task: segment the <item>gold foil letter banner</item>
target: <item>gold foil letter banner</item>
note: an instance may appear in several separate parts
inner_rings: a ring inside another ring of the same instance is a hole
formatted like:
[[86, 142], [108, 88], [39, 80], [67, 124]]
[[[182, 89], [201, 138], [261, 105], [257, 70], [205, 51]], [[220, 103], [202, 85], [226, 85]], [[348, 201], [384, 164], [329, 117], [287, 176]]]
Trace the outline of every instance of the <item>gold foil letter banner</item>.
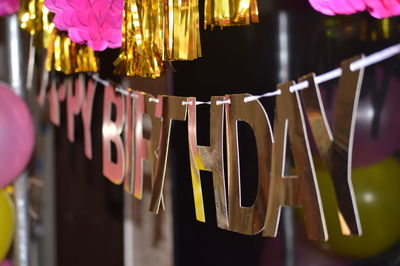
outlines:
[[221, 229], [228, 229], [229, 225], [228, 220], [228, 211], [226, 191], [225, 187], [224, 158], [223, 154], [224, 148], [224, 127], [225, 105], [217, 105], [216, 102], [226, 100], [224, 96], [214, 96], [211, 98], [210, 117], [210, 146], [199, 146], [197, 143], [197, 113], [196, 98], [192, 97], [188, 98], [189, 105], [188, 106], [188, 134], [189, 150], [191, 174], [196, 217], [197, 221], [206, 222], [206, 217], [204, 208], [202, 188], [200, 176], [200, 170], [211, 171], [212, 173], [217, 224]]
[[324, 164], [330, 173], [336, 192], [339, 207], [338, 216], [343, 235], [361, 235], [362, 232], [357, 207], [355, 200], [351, 177], [351, 167], [352, 145], [354, 136], [356, 113], [360, 93], [363, 74], [363, 68], [356, 71], [350, 71], [350, 64], [355, 61], [363, 57], [359, 56], [342, 62], [341, 66], [343, 73], [339, 81], [338, 92], [336, 102], [335, 114], [332, 131], [327, 121], [318, 86], [315, 82], [315, 74], [309, 74], [299, 80], [307, 80], [309, 83], [309, 88], [305, 90], [301, 90], [300, 93], [304, 106], [304, 110], [320, 155]]
[[[228, 189], [229, 223], [229, 230], [250, 235], [257, 234], [263, 230], [267, 211], [271, 166], [271, 158], [273, 142], [273, 134], [269, 120], [264, 108], [261, 103], [257, 100], [245, 103], [244, 100], [250, 94], [237, 94], [225, 96], [232, 102], [226, 105], [227, 150], [228, 172]], [[258, 162], [258, 187], [254, 203], [249, 207], [242, 207], [240, 182], [243, 179], [240, 175], [239, 145], [238, 121], [245, 121], [251, 128], [255, 137]]]
[[[303, 207], [306, 223], [307, 233], [309, 238], [317, 240], [327, 240], [328, 236], [325, 220], [318, 184], [315, 173], [313, 161], [307, 135], [307, 132], [299, 98], [298, 91], [291, 93], [289, 89], [293, 82], [289, 82], [277, 85], [283, 94], [276, 97], [276, 106], [274, 126], [274, 143], [272, 159], [272, 168], [269, 197], [265, 227], [263, 235], [272, 237], [276, 236], [281, 213], [280, 210], [282, 206], [299, 206]], [[287, 150], [292, 151], [294, 164], [297, 171], [296, 175], [286, 174], [285, 171], [287, 160], [286, 154]], [[291, 145], [287, 142], [289, 138]]]

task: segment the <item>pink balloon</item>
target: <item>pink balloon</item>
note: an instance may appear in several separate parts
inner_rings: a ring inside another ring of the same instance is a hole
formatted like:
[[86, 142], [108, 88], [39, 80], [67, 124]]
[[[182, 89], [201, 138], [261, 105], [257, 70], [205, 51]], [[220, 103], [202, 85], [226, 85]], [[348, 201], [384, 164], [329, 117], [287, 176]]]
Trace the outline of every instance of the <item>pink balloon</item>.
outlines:
[[21, 173], [28, 163], [33, 150], [35, 134], [32, 118], [29, 110], [24, 101], [14, 94], [10, 88], [5, 84], [0, 82], [0, 188], [10, 183]]
[[0, 263], [0, 266], [13, 266], [10, 261], [6, 260], [4, 260], [4, 261]]

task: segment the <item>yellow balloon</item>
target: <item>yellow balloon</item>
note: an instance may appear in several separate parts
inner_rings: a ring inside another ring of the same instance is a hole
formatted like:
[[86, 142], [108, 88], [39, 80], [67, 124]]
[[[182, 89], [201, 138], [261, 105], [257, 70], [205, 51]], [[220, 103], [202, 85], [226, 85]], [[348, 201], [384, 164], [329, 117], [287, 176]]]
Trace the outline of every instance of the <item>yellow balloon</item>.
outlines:
[[355, 258], [363, 258], [377, 255], [393, 246], [396, 242], [400, 240], [400, 162], [394, 158], [390, 158], [370, 166], [354, 169], [352, 172], [352, 178], [363, 234], [361, 237], [353, 236], [343, 236], [340, 229], [337, 212], [337, 205], [331, 180], [327, 171], [321, 168], [317, 169], [317, 175], [321, 193], [322, 201], [327, 222], [329, 237], [329, 241], [322, 246], [327, 249], [339, 254]]
[[4, 190], [0, 190], [0, 262], [3, 261], [10, 247], [13, 238], [14, 230], [14, 208], [12, 200]]

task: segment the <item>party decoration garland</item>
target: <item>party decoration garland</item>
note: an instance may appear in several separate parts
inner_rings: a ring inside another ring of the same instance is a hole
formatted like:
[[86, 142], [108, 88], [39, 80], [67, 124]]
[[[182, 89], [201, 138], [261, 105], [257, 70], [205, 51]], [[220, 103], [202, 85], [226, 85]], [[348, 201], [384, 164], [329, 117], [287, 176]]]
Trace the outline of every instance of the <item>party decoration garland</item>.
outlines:
[[344, 1], [338, 0], [309, 0], [312, 7], [316, 10], [326, 15], [347, 14], [353, 14], [359, 12], [368, 11], [373, 17], [378, 18], [385, 18], [400, 15], [400, 2], [396, 0], [348, 0]]
[[[43, 33], [43, 47], [49, 48], [46, 66], [48, 70], [53, 68], [66, 74], [84, 71], [98, 71], [98, 60], [91, 60], [96, 57], [90, 49], [85, 49], [72, 43], [86, 44], [95, 51], [102, 51], [108, 48], [121, 48], [120, 54], [114, 63], [115, 67], [114, 74], [155, 78], [160, 76], [164, 70], [165, 61], [182, 60], [192, 60], [201, 56], [199, 5], [198, 0], [169, 0], [165, 1], [149, 0], [125, 0], [23, 0], [20, 16], [21, 27], [36, 37]], [[227, 0], [221, 1], [207, 0], [206, 5], [204, 26], [215, 27], [246, 25], [252, 22], [258, 22], [258, 10], [256, 0]], [[89, 67], [69, 67], [78, 63], [59, 62], [60, 57], [78, 62], [74, 55], [86, 58], [85, 60], [93, 64]], [[68, 37], [64, 35], [61, 31], [68, 31]], [[54, 65], [50, 67], [53, 56], [54, 52]], [[60, 31], [54, 31], [55, 26]]]
[[15, 13], [17, 12], [20, 6], [19, 1], [20, 0], [2, 0], [0, 3], [0, 16], [3, 16]]
[[119, 48], [121, 45], [121, 30], [122, 20], [123, 0], [96, 0], [92, 1], [86, 0], [45, 0], [44, 4], [51, 12], [55, 13], [53, 21], [58, 30], [68, 31], [71, 41], [82, 44], [86, 44], [96, 51], [102, 51], [108, 48]]
[[[362, 232], [352, 182], [351, 164], [356, 116], [364, 68], [400, 53], [400, 43], [366, 57], [356, 57], [343, 61], [340, 67], [319, 76], [311, 73], [299, 79], [296, 85], [294, 81], [278, 84], [277, 91], [257, 96], [246, 94], [230, 94], [223, 96], [213, 96], [210, 102], [199, 102], [193, 97], [182, 97], [162, 95], [155, 96], [141, 91], [123, 90], [117, 85], [93, 75], [85, 80], [83, 73], [78, 78], [68, 77], [59, 85], [53, 80], [45, 98], [49, 100], [50, 116], [52, 123], [60, 124], [60, 101], [66, 101], [68, 139], [73, 143], [75, 131], [75, 116], [82, 115], [85, 151], [87, 158], [92, 159], [91, 127], [96, 81], [104, 85], [102, 140], [103, 150], [103, 175], [115, 184], [123, 184], [126, 191], [141, 200], [146, 169], [142, 167], [144, 161], [149, 162], [152, 188], [149, 210], [157, 214], [163, 205], [163, 187], [165, 182], [169, 151], [169, 141], [173, 120], [188, 121], [188, 141], [196, 219], [202, 222], [206, 221], [203, 198], [200, 170], [212, 172], [218, 227], [243, 234], [252, 235], [263, 231], [263, 236], [276, 237], [282, 206], [303, 207], [308, 238], [327, 241], [328, 235], [324, 211], [321, 202], [320, 189], [315, 172], [315, 164], [311, 154], [319, 154], [332, 181], [338, 206], [335, 210], [336, 219], [340, 221], [341, 234], [361, 236]], [[239, 146], [239, 138], [237, 134], [237, 121], [244, 121], [250, 125], [255, 135], [259, 167], [257, 196], [252, 205], [246, 208], [241, 205]], [[331, 124], [326, 121], [326, 114], [318, 84], [340, 77], [335, 104], [335, 119]], [[210, 104], [210, 146], [198, 146], [197, 141], [196, 109], [198, 104]], [[276, 95], [275, 120], [273, 130], [264, 107], [258, 99]], [[285, 178], [286, 148], [291, 151], [295, 169], [289, 178]], [[312, 151], [309, 143], [312, 136], [317, 147]], [[149, 115], [152, 123], [144, 123], [143, 114]], [[223, 170], [225, 157], [228, 165], [227, 175]], [[144, 136], [143, 132], [150, 132], [150, 138]], [[110, 155], [114, 145], [115, 156]], [[289, 139], [292, 145], [286, 145]]]
[[154, 78], [160, 76], [164, 68], [164, 61], [175, 60], [191, 60], [201, 56], [199, 25], [198, 0], [188, 0], [184, 1], [170, 0], [168, 2], [152, 0], [147, 0], [141, 1], [133, 0], [131, 1], [125, 1], [124, 16], [124, 20], [122, 29], [123, 37], [122, 45], [120, 55], [114, 63], [115, 67], [115, 73], [131, 76], [135, 75], [143, 77], [150, 77]]
[[[171, 128], [171, 124], [174, 120], [185, 121], [189, 116], [188, 132], [193, 189], [197, 220], [204, 222], [206, 218], [203, 206], [202, 187], [198, 170], [212, 171], [214, 178], [214, 189], [218, 226], [224, 229], [248, 235], [256, 234], [263, 231], [263, 236], [276, 237], [281, 206], [302, 206], [305, 210], [308, 236], [313, 239], [326, 240], [327, 236], [324, 213], [322, 209], [318, 184], [315, 180], [314, 164], [311, 155], [307, 131], [303, 114], [299, 91], [291, 91], [292, 81], [277, 86], [283, 92], [277, 96], [277, 108], [275, 112], [275, 126], [273, 132], [263, 105], [256, 99], [245, 102], [252, 95], [244, 94], [213, 96], [211, 102], [211, 117], [216, 118], [210, 125], [214, 127], [210, 132], [210, 139], [224, 140], [223, 124], [226, 123], [227, 162], [228, 168], [226, 179], [223, 170], [224, 150], [221, 142], [212, 141], [210, 146], [198, 147], [195, 134], [197, 125], [194, 119], [197, 107], [195, 98], [160, 95], [156, 97], [140, 91], [125, 91], [121, 94], [116, 92], [116, 87], [109, 82], [104, 81], [103, 114], [103, 175], [115, 184], [125, 184], [125, 189], [136, 198], [141, 198], [145, 175], [145, 169], [141, 166], [144, 161], [150, 163], [152, 186], [150, 210], [157, 214], [162, 204]], [[343, 186], [335, 187], [336, 194], [340, 195], [338, 215], [346, 226], [341, 230], [344, 235], [361, 235], [361, 230], [358, 221], [358, 213], [354, 203], [351, 181], [351, 172], [339, 171], [349, 167], [355, 115], [359, 93], [354, 93], [354, 104], [338, 101], [339, 109], [347, 109], [342, 118], [334, 122], [333, 128], [341, 127], [340, 140], [334, 134], [332, 143], [328, 143], [323, 139], [315, 138], [318, 150], [339, 149], [338, 153], [332, 152], [322, 156], [327, 159], [329, 169], [340, 167], [338, 171], [330, 171], [331, 179]], [[260, 168], [258, 174], [258, 193], [255, 201], [251, 207], [242, 207], [240, 203], [241, 193], [240, 187], [238, 139], [236, 126], [239, 120], [249, 123], [255, 134]], [[86, 118], [86, 123], [92, 119], [92, 105], [87, 109], [81, 109], [82, 103], [89, 93], [89, 86], [77, 79], [75, 87], [63, 83], [58, 87], [52, 85], [48, 93], [51, 117], [59, 117], [59, 102], [67, 100], [67, 128], [69, 137], [74, 135], [74, 116], [80, 115]], [[340, 83], [345, 82], [339, 88], [342, 93], [359, 92], [362, 70], [352, 72], [349, 66], [355, 59], [343, 63], [343, 76]], [[285, 165], [282, 154], [288, 138], [297, 145], [290, 145], [298, 174], [286, 179], [282, 176]], [[325, 126], [319, 120], [307, 115], [310, 124]], [[143, 114], [151, 116], [151, 127], [144, 125]], [[91, 140], [85, 137], [85, 150], [91, 150]], [[152, 138], [148, 139], [143, 134], [144, 127], [151, 131]], [[90, 135], [90, 126], [84, 126], [84, 136]], [[315, 97], [319, 95], [317, 89], [308, 91]], [[224, 191], [226, 181], [229, 185], [229, 192]], [[112, 145], [115, 149], [114, 160], [111, 155]], [[307, 82], [315, 84], [315, 76]], [[294, 108], [287, 110], [288, 104]], [[351, 185], [343, 185], [344, 180]], [[112, 106], [116, 107], [112, 115]], [[323, 147], [322, 142], [330, 147]], [[131, 109], [134, 101], [135, 109]]]

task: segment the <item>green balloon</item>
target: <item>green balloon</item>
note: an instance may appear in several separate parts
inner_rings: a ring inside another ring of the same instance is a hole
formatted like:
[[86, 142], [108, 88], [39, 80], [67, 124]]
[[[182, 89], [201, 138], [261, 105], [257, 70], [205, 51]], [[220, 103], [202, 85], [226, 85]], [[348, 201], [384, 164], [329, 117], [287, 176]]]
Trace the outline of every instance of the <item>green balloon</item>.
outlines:
[[400, 240], [400, 162], [393, 158], [389, 158], [376, 164], [367, 167], [355, 168], [352, 172], [352, 180], [363, 233], [361, 237], [355, 236], [346, 236], [342, 235], [337, 214], [337, 205], [333, 187], [330, 176], [326, 170], [321, 168], [317, 168], [317, 176], [323, 205], [327, 223], [329, 236], [328, 242], [322, 244], [323, 247], [338, 254], [355, 258], [364, 258], [377, 255], [393, 246], [396, 242]]

